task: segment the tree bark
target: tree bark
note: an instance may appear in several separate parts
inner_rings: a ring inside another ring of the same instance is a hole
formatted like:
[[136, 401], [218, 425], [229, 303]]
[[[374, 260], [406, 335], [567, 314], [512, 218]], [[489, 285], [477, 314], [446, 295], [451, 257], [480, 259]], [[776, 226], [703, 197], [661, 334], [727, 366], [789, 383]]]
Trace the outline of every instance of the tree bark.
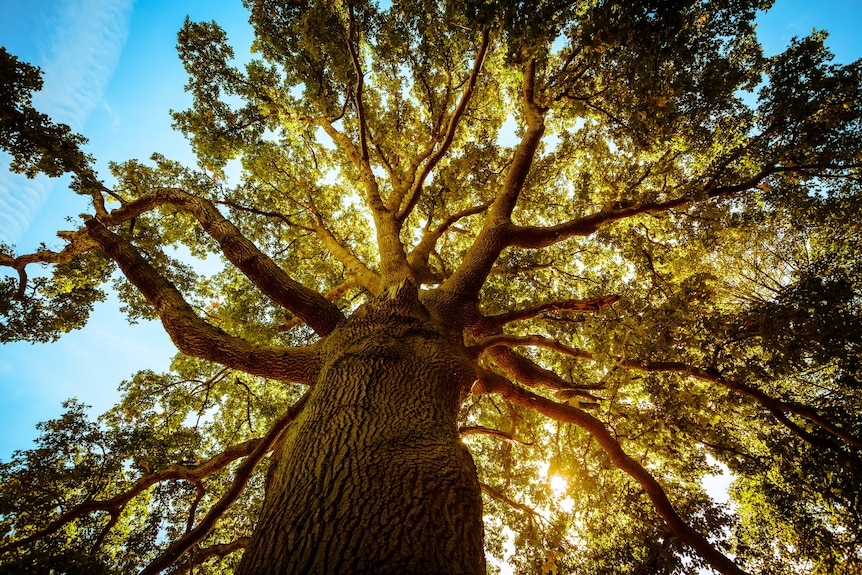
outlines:
[[418, 303], [414, 289], [407, 299], [399, 292], [394, 299], [379, 299], [358, 310], [331, 333], [323, 345], [321, 369], [307, 406], [290, 428], [271, 468], [262, 513], [238, 571], [240, 575], [351, 573], [388, 574], [485, 574], [481, 493], [472, 457], [459, 440], [456, 418], [461, 399], [475, 380], [475, 371], [460, 342], [450, 342], [430, 320]]

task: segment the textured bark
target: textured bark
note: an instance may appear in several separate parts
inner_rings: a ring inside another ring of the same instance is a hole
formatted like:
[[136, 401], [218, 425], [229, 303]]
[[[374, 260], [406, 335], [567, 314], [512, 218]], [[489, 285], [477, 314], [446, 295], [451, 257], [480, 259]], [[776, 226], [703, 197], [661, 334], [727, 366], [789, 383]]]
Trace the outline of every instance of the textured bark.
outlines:
[[324, 345], [321, 371], [306, 407], [289, 430], [271, 470], [262, 514], [238, 572], [242, 575], [337, 573], [452, 573], [477, 574], [485, 572], [480, 488], [471, 456], [459, 440], [456, 417], [461, 397], [475, 379], [475, 371], [459, 342], [450, 342], [430, 321], [416, 302], [415, 291], [406, 301], [399, 292], [394, 299], [378, 300], [360, 309], [331, 333]]

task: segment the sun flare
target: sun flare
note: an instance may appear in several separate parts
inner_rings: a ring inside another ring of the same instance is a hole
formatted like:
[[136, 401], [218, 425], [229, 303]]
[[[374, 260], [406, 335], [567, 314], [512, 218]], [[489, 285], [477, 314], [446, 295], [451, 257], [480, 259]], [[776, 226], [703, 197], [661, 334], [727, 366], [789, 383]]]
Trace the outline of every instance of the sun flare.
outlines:
[[559, 474], [552, 474], [549, 478], [549, 486], [552, 493], [557, 497], [561, 497], [566, 494], [568, 487], [568, 480], [563, 476]]

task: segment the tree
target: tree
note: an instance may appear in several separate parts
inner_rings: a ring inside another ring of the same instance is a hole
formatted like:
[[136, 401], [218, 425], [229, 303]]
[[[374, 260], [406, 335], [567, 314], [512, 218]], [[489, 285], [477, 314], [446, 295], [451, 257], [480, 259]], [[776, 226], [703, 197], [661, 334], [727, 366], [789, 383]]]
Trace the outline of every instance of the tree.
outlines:
[[[113, 185], [96, 175], [79, 136], [33, 109], [29, 95], [41, 86], [38, 70], [1, 51], [0, 142], [18, 173], [72, 176], [71, 189], [92, 199], [92, 210], [75, 230], [58, 232], [64, 247], [19, 255], [4, 245], [0, 263], [18, 272], [1, 283], [2, 339], [48, 341], [81, 326], [111, 280], [131, 319], [158, 318], [179, 350], [169, 373], [140, 372], [122, 384], [122, 402], [94, 422], [75, 400], [61, 418], [43, 424], [37, 446], [0, 465], [1, 572], [126, 573], [484, 573], [511, 543], [519, 573], [693, 573], [707, 565], [722, 573], [830, 573], [862, 569], [862, 417], [860, 200], [862, 64], [833, 65], [820, 33], [796, 40], [782, 54], [765, 59], [754, 36], [753, 18], [766, 2], [739, 0], [656, 2], [334, 2], [247, 0], [256, 36], [253, 58], [240, 68], [219, 25], [187, 21], [178, 36], [194, 106], [173, 116], [198, 155], [197, 168], [161, 156], [112, 164]], [[712, 501], [701, 484], [721, 463], [733, 473], [733, 509]], [[192, 259], [222, 257], [221, 272], [202, 275]], [[32, 264], [50, 264], [51, 276], [27, 277]], [[498, 137], [514, 123], [515, 141]]]

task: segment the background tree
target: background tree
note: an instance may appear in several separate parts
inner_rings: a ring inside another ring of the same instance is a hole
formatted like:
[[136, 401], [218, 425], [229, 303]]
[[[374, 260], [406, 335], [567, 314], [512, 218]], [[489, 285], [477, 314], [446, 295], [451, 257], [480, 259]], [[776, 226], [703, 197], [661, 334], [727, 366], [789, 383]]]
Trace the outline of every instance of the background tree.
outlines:
[[[519, 572], [694, 573], [706, 564], [721, 572], [830, 573], [862, 569], [860, 369], [860, 64], [832, 65], [821, 34], [797, 40], [782, 54], [766, 60], [755, 40], [752, 19], [765, 2], [399, 2], [395, 4], [248, 1], [256, 55], [241, 70], [219, 25], [187, 21], [178, 37], [194, 106], [173, 116], [194, 146], [200, 165], [185, 167], [161, 155], [112, 165], [112, 186], [95, 174], [79, 136], [33, 109], [29, 95], [40, 87], [39, 71], [0, 50], [0, 142], [19, 173], [73, 176], [72, 190], [92, 198], [92, 210], [73, 231], [58, 232], [66, 247], [19, 255], [5, 245], [0, 262], [18, 273], [0, 283], [3, 340], [49, 341], [83, 325], [105, 282], [112, 281], [131, 318], [158, 318], [180, 351], [169, 373], [140, 372], [122, 385], [122, 402], [93, 423], [74, 401], [60, 419], [44, 423], [37, 446], [0, 465], [1, 572], [94, 572], [480, 572], [514, 540]], [[732, 510], [711, 500], [700, 483], [721, 462], [735, 474]], [[193, 258], [222, 257], [222, 271], [202, 275]], [[52, 275], [28, 278], [28, 265], [51, 264]], [[501, 129], [517, 125], [515, 142], [500, 140]]]

